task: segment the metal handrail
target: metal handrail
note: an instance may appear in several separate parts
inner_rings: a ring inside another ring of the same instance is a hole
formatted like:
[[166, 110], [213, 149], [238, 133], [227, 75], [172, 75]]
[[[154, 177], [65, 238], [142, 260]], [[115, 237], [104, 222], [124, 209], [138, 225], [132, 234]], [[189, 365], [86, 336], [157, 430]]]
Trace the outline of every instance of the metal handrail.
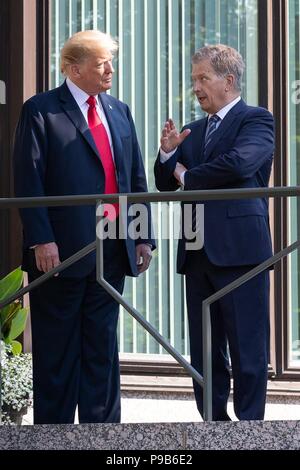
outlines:
[[211, 321], [210, 308], [211, 304], [215, 302], [238, 287], [278, 262], [284, 257], [300, 247], [300, 241], [295, 242], [268, 259], [237, 279], [215, 293], [202, 302], [203, 348], [203, 388], [204, 420], [212, 420], [212, 348], [211, 325]]
[[0, 309], [6, 306], [28, 293], [35, 288], [39, 286], [46, 281], [55, 275], [59, 273], [81, 259], [85, 256], [90, 253], [96, 249], [96, 240], [76, 253], [48, 272], [42, 275], [33, 281], [29, 284], [1, 302], [0, 303]]
[[[203, 378], [195, 368], [188, 363], [181, 354], [177, 352], [175, 348], [168, 342], [164, 338], [138, 311], [129, 304], [115, 288], [104, 279], [103, 250], [103, 240], [101, 237], [97, 237], [96, 241], [97, 249], [97, 259], [96, 257], [97, 265], [96, 264], [97, 272], [97, 280], [102, 287], [120, 304], [152, 335], [165, 350], [171, 354], [177, 361], [189, 374], [193, 379], [203, 387]], [[99, 213], [98, 208], [102, 203], [102, 201], [98, 203], [96, 212]]]
[[[58, 266], [34, 281], [24, 288], [0, 303], [0, 309], [26, 294], [56, 274], [62, 271], [95, 249], [97, 249], [97, 280], [110, 295], [120, 304], [161, 344], [203, 388], [204, 394], [204, 420], [212, 420], [212, 413], [211, 332], [210, 305], [221, 297], [277, 262], [283, 257], [299, 247], [300, 242], [296, 242], [269, 259], [208, 298], [202, 303], [203, 315], [203, 331], [204, 373], [203, 377], [181, 356], [139, 312], [128, 304], [119, 293], [103, 277], [103, 240], [98, 239], [73, 255]], [[14, 208], [86, 205], [109, 203], [118, 203], [120, 198], [126, 198], [128, 203], [144, 202], [196, 201], [238, 199], [245, 199], [263, 197], [291, 197], [300, 196], [300, 187], [275, 187], [271, 188], [250, 188], [219, 190], [182, 191], [177, 192], [147, 193], [125, 193], [110, 195], [94, 195], [58, 196], [19, 198], [0, 198], [0, 209]]]
[[138, 193], [122, 193], [111, 195], [103, 194], [59, 196], [10, 198], [0, 198], [0, 209], [14, 208], [62, 206], [92, 205], [96, 205], [100, 200], [106, 203], [117, 203], [121, 197], [126, 198], [129, 203], [144, 202], [191, 201], [202, 200], [200, 201], [216, 200], [239, 199], [247, 199], [263, 197], [293, 197], [300, 196], [300, 186], [292, 187], [253, 188], [220, 189], [212, 190], [175, 191]]

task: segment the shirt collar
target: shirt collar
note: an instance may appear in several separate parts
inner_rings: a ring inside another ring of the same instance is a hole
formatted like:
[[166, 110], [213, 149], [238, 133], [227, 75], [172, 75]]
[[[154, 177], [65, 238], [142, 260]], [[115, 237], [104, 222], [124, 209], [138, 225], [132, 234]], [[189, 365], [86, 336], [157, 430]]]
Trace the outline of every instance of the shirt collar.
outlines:
[[[90, 95], [88, 95], [85, 91], [80, 88], [73, 82], [67, 77], [66, 82], [67, 85], [70, 91], [77, 103], [79, 107], [82, 107], [86, 102]], [[96, 100], [98, 106], [99, 104], [99, 100], [98, 95], [94, 95]]]
[[[214, 114], [218, 115], [221, 120], [223, 120], [228, 112], [241, 100], [241, 97], [239, 96], [232, 101], [222, 108], [216, 113]], [[210, 118], [212, 115], [207, 116]]]

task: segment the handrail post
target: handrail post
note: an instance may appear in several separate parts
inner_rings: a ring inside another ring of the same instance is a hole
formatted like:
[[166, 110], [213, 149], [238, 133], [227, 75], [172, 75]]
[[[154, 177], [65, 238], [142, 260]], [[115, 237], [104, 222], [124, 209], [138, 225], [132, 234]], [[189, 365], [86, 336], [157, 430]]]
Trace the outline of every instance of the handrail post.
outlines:
[[203, 417], [204, 421], [212, 421], [212, 346], [211, 323], [210, 304], [203, 300], [202, 307], [202, 327], [203, 357]]
[[[115, 288], [104, 279], [103, 247], [103, 233], [100, 232], [101, 226], [96, 226], [96, 257], [97, 279], [98, 283], [122, 306], [132, 315], [135, 320], [139, 322], [146, 331], [163, 346], [163, 347], [188, 373], [202, 388], [203, 386], [203, 378], [199, 373], [181, 354], [177, 352], [175, 348], [169, 343], [165, 339], [136, 309], [131, 306]], [[100, 220], [100, 215], [101, 211], [98, 210], [103, 202], [102, 200], [97, 202], [96, 215], [96, 225]]]
[[210, 308], [211, 304], [217, 301], [221, 298], [270, 267], [276, 263], [281, 259], [300, 247], [300, 241], [298, 240], [263, 262], [221, 289], [203, 301], [202, 306], [202, 325], [203, 329], [202, 333], [203, 351], [203, 393], [204, 421], [212, 420], [212, 346], [211, 323]]
[[100, 220], [99, 214], [99, 210], [102, 205], [102, 200], [101, 200], [97, 202], [96, 209], [96, 270], [97, 280], [103, 280], [104, 271], [103, 256], [103, 235], [98, 233], [99, 227], [98, 223]]

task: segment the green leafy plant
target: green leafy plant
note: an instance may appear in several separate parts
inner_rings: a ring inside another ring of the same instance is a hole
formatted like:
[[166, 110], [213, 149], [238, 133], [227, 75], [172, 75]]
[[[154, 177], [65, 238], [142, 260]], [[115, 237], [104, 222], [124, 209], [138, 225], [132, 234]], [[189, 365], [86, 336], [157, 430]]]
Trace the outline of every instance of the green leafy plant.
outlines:
[[[4, 341], [7, 344], [11, 345], [11, 350], [13, 355], [21, 354], [22, 346], [20, 342], [16, 341], [16, 338], [24, 331], [28, 314], [28, 309], [23, 307], [20, 299], [19, 299], [0, 309], [0, 319], [1, 335], [0, 339]], [[4, 300], [18, 291], [22, 287], [24, 273], [21, 268], [17, 268], [2, 279], [0, 281], [0, 301]]]

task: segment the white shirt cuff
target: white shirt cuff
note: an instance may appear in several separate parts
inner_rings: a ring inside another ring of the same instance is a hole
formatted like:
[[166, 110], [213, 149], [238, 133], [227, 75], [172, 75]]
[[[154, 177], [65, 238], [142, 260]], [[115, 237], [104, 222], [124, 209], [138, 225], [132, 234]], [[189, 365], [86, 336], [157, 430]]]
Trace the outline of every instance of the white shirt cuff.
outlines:
[[184, 177], [187, 170], [185, 170], [180, 176], [180, 177], [181, 184], [182, 190], [185, 184]]
[[161, 163], [165, 163], [167, 160], [173, 156], [177, 149], [177, 146], [174, 150], [168, 153], [166, 153], [161, 147], [160, 150], [160, 161]]

